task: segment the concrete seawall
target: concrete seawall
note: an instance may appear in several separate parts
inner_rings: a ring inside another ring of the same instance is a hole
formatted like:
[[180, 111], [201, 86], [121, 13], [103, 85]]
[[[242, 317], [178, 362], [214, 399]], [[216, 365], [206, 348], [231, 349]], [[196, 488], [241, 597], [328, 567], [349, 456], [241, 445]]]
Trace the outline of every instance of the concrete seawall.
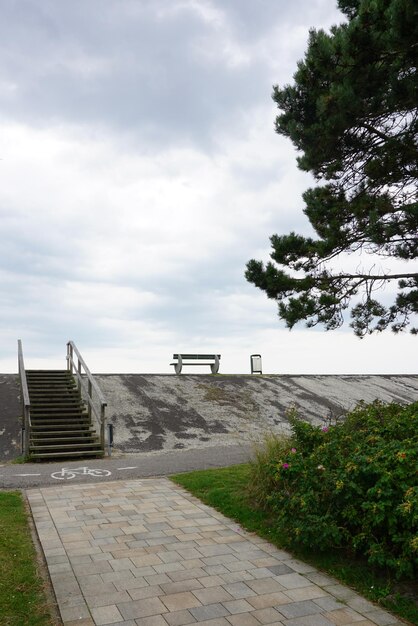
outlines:
[[418, 399], [418, 376], [279, 376], [141, 375], [122, 375], [97, 375], [96, 378], [108, 401], [109, 419], [114, 424], [116, 447], [125, 452], [180, 449], [194, 447], [235, 444], [241, 441], [260, 441], [267, 432], [290, 432], [287, 417], [288, 409], [295, 405], [302, 418], [319, 425], [325, 419], [338, 416], [354, 407], [362, 400], [369, 402], [378, 399], [387, 402], [407, 403]]
[[[108, 402], [107, 420], [115, 425], [115, 452], [132, 453], [227, 445], [261, 440], [266, 432], [289, 432], [287, 412], [293, 405], [303, 419], [318, 424], [331, 417], [336, 417], [353, 408], [361, 401], [370, 402], [378, 399], [384, 402], [397, 402], [405, 404], [418, 400], [418, 376], [410, 375], [349, 375], [345, 376], [321, 375], [286, 376], [280, 375], [259, 376], [243, 375], [179, 375], [99, 374], [94, 375]], [[19, 391], [17, 375], [0, 375], [0, 460], [12, 459], [20, 454]]]
[[20, 388], [18, 375], [4, 374], [0, 374], [0, 460], [6, 461], [16, 458], [21, 452], [21, 424], [20, 417], [22, 413], [20, 402]]

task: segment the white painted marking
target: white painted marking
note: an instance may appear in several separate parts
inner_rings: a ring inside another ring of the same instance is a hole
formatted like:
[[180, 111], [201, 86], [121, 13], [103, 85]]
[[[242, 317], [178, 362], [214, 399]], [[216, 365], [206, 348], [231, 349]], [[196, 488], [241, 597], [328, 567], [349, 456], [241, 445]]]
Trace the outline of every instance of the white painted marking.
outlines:
[[16, 476], [24, 477], [33, 476], [41, 476], [41, 474], [39, 473], [34, 474], [30, 473], [27, 473], [23, 474], [16, 474]]
[[133, 467], [129, 467], [115, 468], [119, 471], [126, 470], [137, 469], [137, 466], [131, 466]]
[[79, 468], [63, 468], [59, 471], [52, 473], [51, 476], [55, 479], [61, 480], [65, 479], [69, 480], [75, 478], [76, 475], [87, 475], [97, 477], [102, 477], [111, 475], [111, 471], [104, 469], [91, 469], [87, 467], [81, 467]]

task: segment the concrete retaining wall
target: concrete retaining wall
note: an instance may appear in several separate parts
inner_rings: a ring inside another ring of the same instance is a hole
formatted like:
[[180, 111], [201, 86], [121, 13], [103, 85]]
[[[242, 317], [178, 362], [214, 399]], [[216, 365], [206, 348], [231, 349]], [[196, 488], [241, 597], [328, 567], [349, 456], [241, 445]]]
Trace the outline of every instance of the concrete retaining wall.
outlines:
[[330, 417], [336, 417], [356, 406], [359, 401], [371, 402], [377, 399], [387, 402], [407, 403], [418, 399], [418, 376], [267, 376], [153, 375], [96, 375], [97, 380], [108, 402], [108, 415], [115, 428], [115, 447], [124, 452], [136, 452], [234, 444], [239, 442], [260, 441], [267, 432], [290, 432], [287, 417], [288, 409], [295, 405], [301, 417], [317, 425]]
[[[99, 374], [95, 377], [108, 402], [107, 417], [115, 429], [115, 450], [121, 453], [131, 453], [195, 448], [218, 445], [222, 446], [261, 440], [266, 432], [288, 432], [287, 411], [294, 405], [305, 420], [319, 424], [331, 416], [336, 417], [353, 408], [360, 401], [371, 402], [376, 399], [388, 402], [407, 403], [418, 400], [418, 376], [357, 376], [353, 375], [341, 376], [285, 376], [181, 375]], [[19, 386], [17, 375], [0, 375], [0, 460], [8, 460], [20, 455], [20, 423]]]

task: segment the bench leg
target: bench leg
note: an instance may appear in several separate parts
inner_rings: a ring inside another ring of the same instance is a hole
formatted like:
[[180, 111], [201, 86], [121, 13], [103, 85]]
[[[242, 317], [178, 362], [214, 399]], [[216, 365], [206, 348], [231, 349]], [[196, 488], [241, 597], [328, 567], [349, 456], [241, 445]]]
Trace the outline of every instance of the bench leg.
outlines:
[[212, 373], [213, 374], [214, 374], [218, 373], [219, 367], [219, 359], [217, 355], [215, 355], [215, 361], [214, 363], [210, 365]]
[[178, 357], [178, 362], [179, 363], [175, 364], [175, 370], [176, 374], [180, 374], [182, 370], [182, 359], [180, 355]]

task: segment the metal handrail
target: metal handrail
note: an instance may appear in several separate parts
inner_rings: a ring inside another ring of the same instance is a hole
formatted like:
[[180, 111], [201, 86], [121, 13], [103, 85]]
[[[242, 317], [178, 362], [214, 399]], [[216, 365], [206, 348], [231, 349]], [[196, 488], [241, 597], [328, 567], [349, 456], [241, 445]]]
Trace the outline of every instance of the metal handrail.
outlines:
[[30, 408], [31, 408], [29, 392], [28, 388], [23, 356], [22, 342], [19, 338], [18, 343], [18, 365], [19, 375], [22, 397], [23, 421], [22, 428], [24, 432], [24, 454], [29, 454], [29, 449], [31, 432], [32, 424], [31, 426]]
[[[91, 419], [93, 413], [100, 426], [100, 439], [103, 452], [105, 448], [105, 410], [107, 403], [102, 393], [80, 353], [73, 341], [68, 341], [67, 346], [67, 370], [76, 376], [78, 388], [81, 395], [81, 388], [85, 393], [86, 397], [88, 414]], [[93, 390], [96, 392], [100, 408], [100, 415], [96, 408], [93, 399]], [[84, 371], [84, 375], [87, 379], [87, 386], [83, 378], [82, 367]], [[77, 366], [74, 360], [74, 353], [77, 358]]]

